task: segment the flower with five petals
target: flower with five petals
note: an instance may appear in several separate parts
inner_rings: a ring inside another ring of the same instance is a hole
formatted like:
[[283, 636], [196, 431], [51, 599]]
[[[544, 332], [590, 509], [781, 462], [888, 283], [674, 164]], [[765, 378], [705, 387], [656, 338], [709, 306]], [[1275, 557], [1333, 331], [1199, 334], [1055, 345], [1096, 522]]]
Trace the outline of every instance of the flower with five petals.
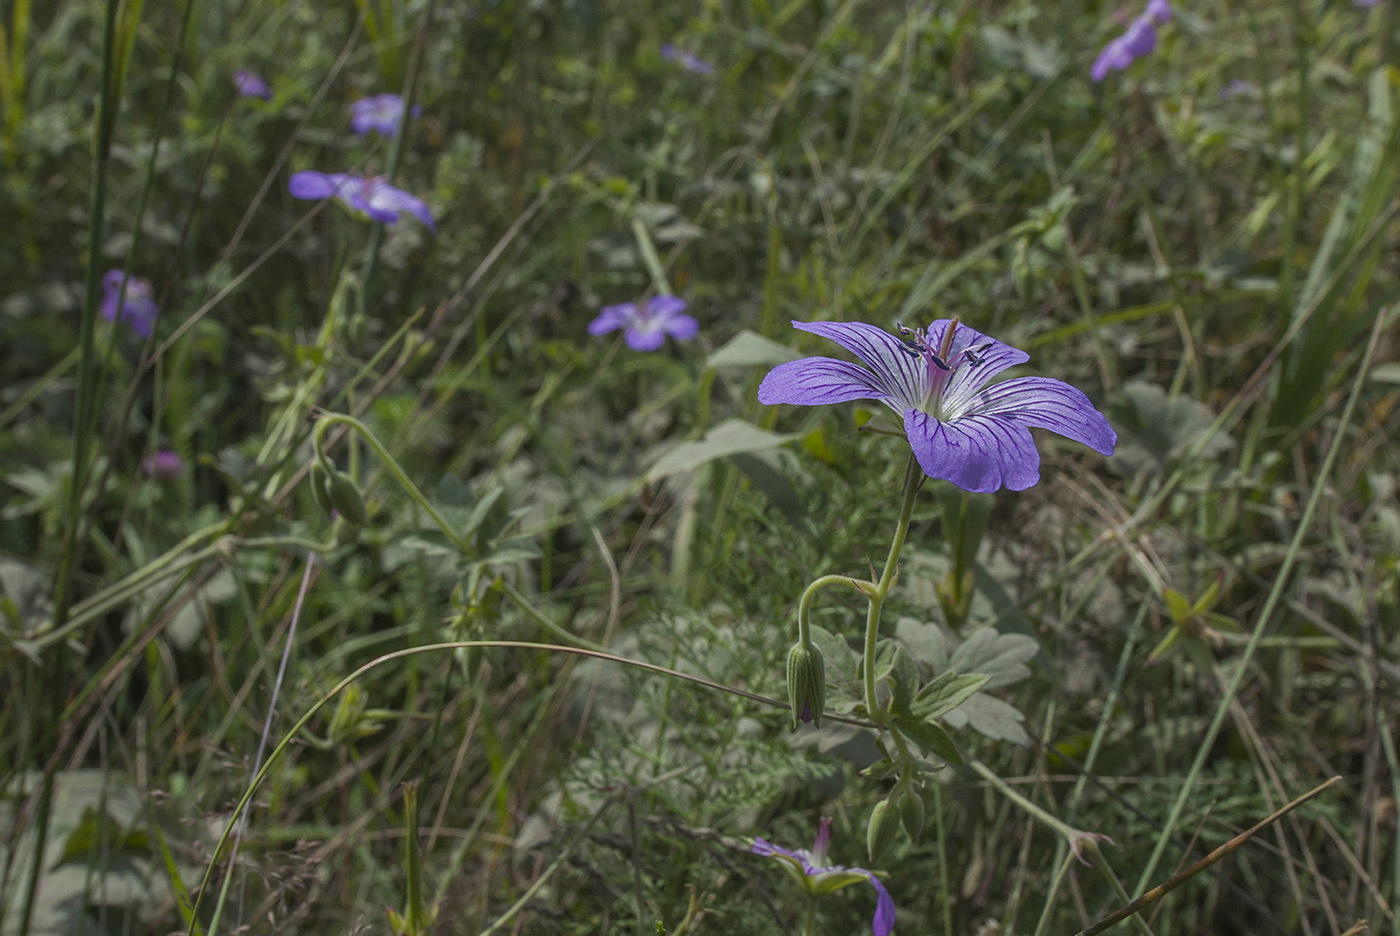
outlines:
[[921, 468], [929, 477], [946, 480], [967, 491], [1023, 490], [1038, 483], [1040, 457], [1029, 430], [1033, 427], [1052, 430], [1109, 456], [1118, 439], [1105, 418], [1080, 390], [1058, 380], [1030, 376], [988, 384], [998, 373], [1028, 360], [1028, 354], [959, 323], [958, 319], [934, 321], [926, 330], [900, 327], [900, 338], [867, 323], [793, 322], [794, 327], [834, 340], [859, 358], [865, 366], [825, 357], [806, 358], [776, 366], [762, 381], [757, 396], [765, 404], [817, 405], [867, 399], [883, 402], [902, 420], [904, 433]]

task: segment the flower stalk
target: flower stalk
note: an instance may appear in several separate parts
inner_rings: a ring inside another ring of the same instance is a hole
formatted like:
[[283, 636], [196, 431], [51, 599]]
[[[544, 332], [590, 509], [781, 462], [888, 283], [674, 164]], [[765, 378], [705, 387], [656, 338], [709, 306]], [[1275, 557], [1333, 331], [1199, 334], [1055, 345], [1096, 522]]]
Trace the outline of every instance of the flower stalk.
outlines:
[[888, 556], [881, 576], [868, 596], [868, 609], [862, 663], [865, 704], [868, 716], [883, 724], [884, 719], [877, 707], [875, 672], [879, 619], [884, 599], [893, 585], [912, 514], [914, 501], [922, 482], [923, 475], [915, 457], [911, 455], [906, 469], [901, 510]]

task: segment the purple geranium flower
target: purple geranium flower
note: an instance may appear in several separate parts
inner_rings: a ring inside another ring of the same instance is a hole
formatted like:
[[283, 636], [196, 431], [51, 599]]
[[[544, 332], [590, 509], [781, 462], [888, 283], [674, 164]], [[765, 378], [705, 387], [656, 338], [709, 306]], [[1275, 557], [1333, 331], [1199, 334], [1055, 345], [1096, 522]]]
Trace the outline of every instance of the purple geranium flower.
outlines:
[[233, 78], [238, 92], [241, 96], [259, 98], [265, 100], [271, 100], [273, 96], [271, 89], [267, 82], [258, 74], [247, 70], [237, 70]]
[[654, 351], [661, 348], [667, 334], [677, 340], [693, 339], [698, 333], [698, 323], [694, 318], [684, 313], [686, 302], [676, 296], [660, 295], [647, 300], [640, 308], [634, 303], [625, 303], [602, 308], [599, 315], [588, 326], [588, 333], [595, 336], [625, 328], [626, 344], [635, 351]]
[[676, 62], [686, 69], [699, 74], [710, 74], [713, 70], [713, 65], [699, 58], [691, 52], [675, 48], [671, 43], [666, 43], [661, 46], [661, 55], [664, 60]]
[[[112, 269], [105, 274], [102, 281], [103, 295], [100, 306], [101, 315], [109, 321], [123, 321], [143, 338], [151, 335], [158, 312], [158, 308], [152, 296], [152, 287], [148, 280], [133, 276], [128, 277], [121, 269]], [[124, 279], [125, 281], [124, 300], [122, 296]]]
[[927, 330], [899, 327], [901, 338], [866, 323], [793, 322], [794, 327], [832, 339], [860, 358], [866, 367], [825, 357], [806, 358], [776, 366], [763, 380], [757, 396], [765, 404], [817, 405], [871, 398], [887, 404], [903, 421], [903, 429], [918, 462], [928, 476], [949, 481], [967, 491], [1024, 490], [1039, 481], [1039, 455], [1029, 428], [1047, 428], [1108, 455], [1114, 451], [1117, 435], [1081, 391], [1060, 381], [1041, 377], [1022, 377], [986, 386], [1001, 371], [1029, 360], [1027, 354], [951, 319], [934, 321]]
[[324, 173], [316, 171], [302, 171], [294, 174], [289, 181], [289, 191], [295, 197], [305, 199], [322, 199], [334, 196], [355, 211], [362, 212], [375, 220], [388, 224], [397, 223], [402, 211], [416, 216], [435, 234], [433, 216], [423, 201], [377, 176], [362, 176], [345, 173]]
[[1168, 0], [1149, 0], [1143, 13], [1133, 20], [1124, 33], [1107, 44], [1096, 59], [1091, 69], [1091, 79], [1096, 82], [1102, 81], [1109, 71], [1126, 69], [1135, 59], [1149, 53], [1155, 48], [1157, 38], [1155, 26], [1171, 20], [1171, 8]]
[[180, 477], [184, 473], [185, 463], [178, 453], [170, 449], [161, 449], [143, 459], [143, 468], [147, 475], [157, 480], [166, 481]]
[[[384, 93], [357, 100], [350, 105], [351, 117], [351, 129], [355, 134], [365, 135], [373, 131], [387, 137], [396, 136], [403, 112], [404, 102], [400, 95], [392, 93]], [[411, 112], [413, 116], [418, 116], [422, 109], [416, 105]]]
[[896, 918], [896, 909], [892, 898], [883, 884], [873, 872], [862, 868], [850, 868], [828, 864], [827, 853], [829, 845], [831, 819], [823, 818], [812, 849], [791, 850], [774, 845], [761, 838], [756, 838], [752, 849], [753, 853], [780, 860], [785, 868], [808, 894], [815, 896], [834, 892], [859, 881], [868, 881], [877, 891], [877, 906], [872, 922], [873, 936], [886, 936], [893, 931]]

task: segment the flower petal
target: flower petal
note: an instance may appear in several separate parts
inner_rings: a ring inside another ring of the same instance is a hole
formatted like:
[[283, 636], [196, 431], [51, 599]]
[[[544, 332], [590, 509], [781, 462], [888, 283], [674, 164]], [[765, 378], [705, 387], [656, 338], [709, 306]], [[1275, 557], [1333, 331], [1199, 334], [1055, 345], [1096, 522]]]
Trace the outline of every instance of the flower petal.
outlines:
[[656, 295], [645, 302], [646, 315], [661, 318], [668, 318], [681, 313], [686, 309], [687, 305], [683, 299], [670, 295]]
[[590, 335], [597, 336], [611, 332], [627, 326], [638, 317], [638, 311], [635, 303], [623, 303], [602, 308], [599, 314], [589, 325], [587, 330]]
[[367, 196], [363, 198], [366, 213], [378, 220], [388, 223], [397, 222], [400, 212], [407, 212], [419, 218], [435, 234], [435, 227], [432, 215], [424, 202], [411, 194], [386, 182], [377, 180], [368, 186]]
[[751, 850], [755, 854], [768, 857], [782, 856], [803, 864], [803, 859], [798, 852], [775, 845], [762, 838], [756, 838]]
[[1004, 485], [1011, 490], [1025, 490], [1039, 481], [1039, 455], [1029, 431], [1025, 426], [999, 416], [969, 415], [950, 421], [942, 421], [911, 407], [905, 414], [905, 429], [915, 456], [924, 472], [932, 478], [948, 480], [958, 487], [971, 492], [994, 492]]
[[780, 364], [767, 374], [758, 389], [758, 400], [764, 404], [822, 405], [862, 399], [887, 400], [888, 395], [885, 388], [871, 371], [849, 362], [823, 357], [813, 357]]
[[893, 931], [896, 918], [896, 910], [892, 897], [877, 876], [867, 871], [868, 879], [877, 892], [877, 907], [872, 922], [873, 936], [886, 936]]
[[996, 384], [983, 390], [973, 402], [968, 411], [969, 415], [989, 416], [1023, 426], [1047, 429], [1083, 444], [1105, 455], [1112, 455], [1118, 438], [1107, 420], [1093, 405], [1083, 392], [1063, 381], [1041, 377], [1022, 377]]
[[695, 338], [699, 331], [698, 321], [691, 316], [683, 314], [675, 314], [669, 317], [660, 320], [662, 329], [673, 338], [677, 340], [689, 340]]
[[624, 333], [627, 345], [633, 350], [647, 352], [659, 350], [665, 344], [666, 332], [660, 322], [637, 319], [627, 326]]
[[336, 194], [347, 198], [350, 188], [359, 189], [358, 180], [344, 173], [324, 173], [316, 171], [301, 171], [292, 175], [288, 184], [288, 190], [293, 197], [304, 199], [323, 199]]
[[874, 371], [874, 378], [883, 391], [883, 396], [900, 402], [906, 406], [914, 406], [923, 400], [928, 384], [924, 362], [905, 351], [900, 340], [881, 329], [866, 323], [804, 322], [792, 321], [794, 327], [833, 340], [855, 355]]

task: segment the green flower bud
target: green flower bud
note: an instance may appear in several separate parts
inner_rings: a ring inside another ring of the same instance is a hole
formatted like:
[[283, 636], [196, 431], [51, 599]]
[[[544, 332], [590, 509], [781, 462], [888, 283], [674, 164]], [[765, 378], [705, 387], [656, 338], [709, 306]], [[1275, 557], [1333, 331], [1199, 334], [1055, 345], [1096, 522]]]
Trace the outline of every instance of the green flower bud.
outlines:
[[925, 823], [925, 806], [922, 796], [912, 789], [905, 789], [899, 800], [899, 805], [902, 823], [906, 832], [912, 840], [916, 842], [920, 839]]
[[330, 502], [334, 507], [348, 522], [361, 527], [368, 525], [369, 520], [363, 496], [352, 478], [344, 472], [336, 471], [330, 477], [327, 490]]
[[328, 490], [329, 484], [329, 476], [323, 464], [318, 459], [313, 461], [310, 469], [309, 480], [315, 500], [322, 510], [329, 516], [333, 509]]
[[890, 799], [885, 799], [876, 804], [869, 821], [867, 829], [867, 849], [871, 863], [876, 863], [893, 842], [898, 832], [901, 821], [899, 811], [890, 808]]
[[794, 729], [802, 722], [811, 722], [820, 727], [821, 716], [824, 709], [825, 692], [824, 657], [819, 647], [814, 644], [804, 645], [799, 642], [793, 645], [788, 654], [786, 671], [789, 701], [791, 705]]

